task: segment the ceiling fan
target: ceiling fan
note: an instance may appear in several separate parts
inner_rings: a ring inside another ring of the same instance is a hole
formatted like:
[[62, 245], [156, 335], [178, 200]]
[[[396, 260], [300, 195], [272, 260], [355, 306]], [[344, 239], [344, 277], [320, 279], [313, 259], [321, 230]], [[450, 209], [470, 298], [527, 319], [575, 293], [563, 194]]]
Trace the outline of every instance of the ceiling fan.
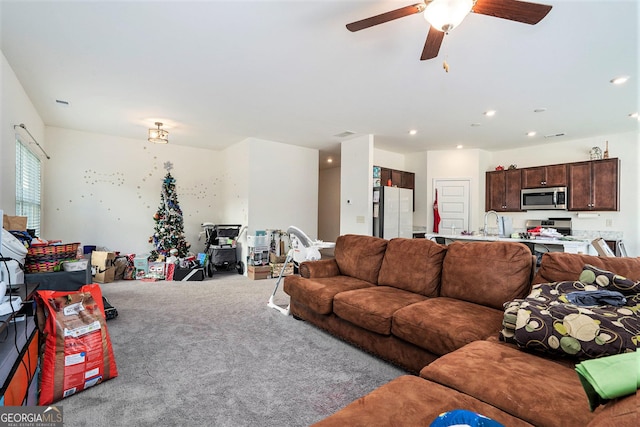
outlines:
[[515, 0], [425, 0], [421, 2], [348, 24], [346, 26], [349, 31], [354, 32], [417, 13], [424, 12], [425, 19], [429, 22], [430, 27], [420, 60], [427, 60], [437, 57], [445, 34], [462, 22], [469, 12], [491, 16], [533, 25], [537, 23], [547, 15], [553, 6]]

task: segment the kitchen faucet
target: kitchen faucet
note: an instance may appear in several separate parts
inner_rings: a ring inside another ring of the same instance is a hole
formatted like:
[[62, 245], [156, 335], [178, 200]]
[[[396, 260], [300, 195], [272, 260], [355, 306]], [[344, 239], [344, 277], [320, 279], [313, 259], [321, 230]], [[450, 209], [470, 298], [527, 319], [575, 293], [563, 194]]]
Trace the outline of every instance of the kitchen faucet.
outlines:
[[486, 212], [484, 216], [484, 222], [483, 235], [486, 236], [487, 236], [488, 232], [487, 233], [488, 222], [488, 218], [489, 214], [494, 214], [496, 218], [496, 225], [498, 225], [499, 221], [499, 217], [497, 212], [493, 210], [490, 210]]

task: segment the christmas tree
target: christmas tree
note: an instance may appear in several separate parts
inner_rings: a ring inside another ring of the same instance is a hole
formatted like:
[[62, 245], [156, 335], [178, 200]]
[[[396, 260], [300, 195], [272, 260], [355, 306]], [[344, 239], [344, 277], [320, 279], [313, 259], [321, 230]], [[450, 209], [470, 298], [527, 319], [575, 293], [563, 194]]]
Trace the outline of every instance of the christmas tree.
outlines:
[[153, 218], [155, 222], [154, 233], [148, 241], [155, 246], [148, 259], [152, 261], [168, 257], [172, 249], [178, 250], [176, 256], [181, 257], [187, 256], [189, 250], [190, 244], [186, 242], [184, 235], [184, 228], [183, 215], [179, 205], [175, 188], [175, 180], [169, 171], [173, 168], [171, 162], [166, 162], [164, 166], [167, 171], [162, 186], [161, 199], [159, 207]]

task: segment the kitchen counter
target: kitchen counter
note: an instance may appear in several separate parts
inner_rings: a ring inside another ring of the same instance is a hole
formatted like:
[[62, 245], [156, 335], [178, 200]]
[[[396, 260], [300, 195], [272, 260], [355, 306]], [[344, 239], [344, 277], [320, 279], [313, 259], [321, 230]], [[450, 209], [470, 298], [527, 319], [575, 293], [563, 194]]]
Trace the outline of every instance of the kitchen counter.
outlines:
[[590, 241], [581, 239], [571, 240], [563, 240], [546, 238], [530, 239], [513, 238], [507, 237], [502, 237], [495, 235], [456, 235], [448, 234], [426, 233], [425, 238], [433, 240], [440, 238], [451, 241], [502, 241], [522, 242], [532, 249], [536, 245], [542, 245], [544, 248], [550, 246], [557, 251], [560, 250], [570, 253], [581, 253], [588, 254], [590, 247]]

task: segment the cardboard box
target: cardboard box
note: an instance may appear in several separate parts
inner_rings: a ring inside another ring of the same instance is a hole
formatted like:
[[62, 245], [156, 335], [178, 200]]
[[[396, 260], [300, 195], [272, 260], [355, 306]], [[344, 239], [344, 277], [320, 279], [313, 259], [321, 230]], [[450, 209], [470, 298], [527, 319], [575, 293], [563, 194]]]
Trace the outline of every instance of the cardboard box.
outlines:
[[136, 279], [140, 279], [144, 278], [147, 274], [149, 270], [148, 269], [149, 264], [146, 256], [142, 257], [135, 257], [133, 261], [135, 272], [135, 277]]
[[[270, 263], [271, 271], [271, 276], [274, 278], [280, 277], [279, 276], [284, 266], [284, 262], [281, 263]], [[288, 263], [283, 273], [283, 277], [286, 276], [294, 274], [294, 265], [291, 261], [290, 263]]]
[[247, 275], [249, 279], [254, 280], [266, 279], [271, 277], [271, 266], [259, 266], [249, 265], [247, 271]]
[[12, 216], [3, 214], [3, 228], [8, 231], [26, 231], [28, 217], [24, 216]]
[[96, 273], [93, 278], [94, 281], [100, 283], [109, 283], [114, 281], [115, 275], [115, 267], [111, 267], [103, 270], [98, 269]]
[[114, 267], [115, 263], [115, 252], [93, 251], [91, 257], [91, 262], [92, 266], [96, 266], [99, 268], [104, 269], [110, 267]]
[[92, 272], [95, 271], [94, 280], [99, 283], [108, 283], [114, 281], [115, 275], [115, 252], [93, 251], [91, 257]]
[[157, 262], [148, 262], [148, 272], [146, 277], [156, 278], [157, 279], [164, 280], [166, 275], [166, 262], [161, 262], [155, 261]]
[[600, 237], [598, 237], [591, 242], [593, 247], [594, 247], [599, 256], [604, 257], [615, 257], [615, 254], [604, 239]]
[[286, 255], [287, 254], [278, 256], [274, 252], [270, 252], [269, 255], [269, 262], [272, 263], [284, 263], [286, 259]]

